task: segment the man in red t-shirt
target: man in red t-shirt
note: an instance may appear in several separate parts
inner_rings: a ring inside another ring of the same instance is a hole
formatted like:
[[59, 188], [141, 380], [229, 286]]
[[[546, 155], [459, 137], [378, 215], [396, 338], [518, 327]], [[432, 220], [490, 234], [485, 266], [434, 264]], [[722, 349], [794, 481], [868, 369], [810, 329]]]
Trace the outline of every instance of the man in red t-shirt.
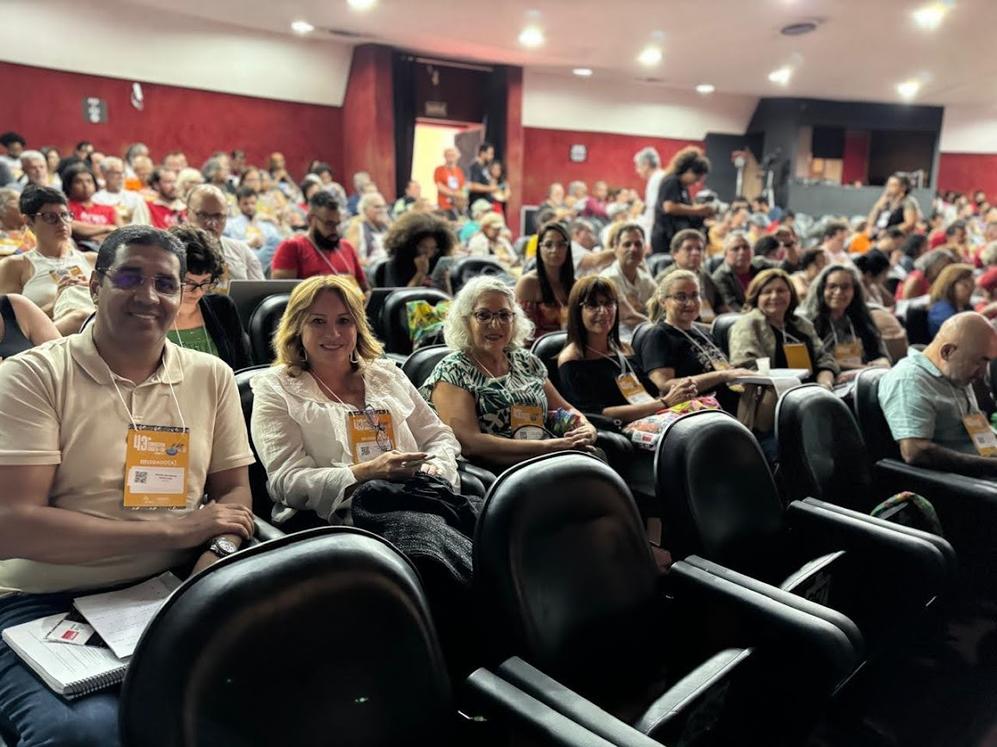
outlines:
[[177, 200], [177, 173], [161, 166], [153, 170], [150, 180], [150, 187], [156, 192], [156, 197], [147, 204], [153, 226], [165, 230], [186, 220], [186, 208], [181, 200]]
[[294, 236], [283, 241], [277, 248], [271, 262], [271, 275], [273, 279], [303, 279], [318, 275], [336, 274], [352, 276], [366, 296], [369, 292], [367, 280], [354, 247], [339, 236], [340, 207], [334, 196], [328, 192], [320, 190], [309, 199], [308, 228], [306, 234]]
[[465, 177], [463, 171], [457, 164], [460, 155], [456, 148], [451, 147], [444, 150], [445, 165], [436, 168], [434, 172], [434, 179], [438, 192], [438, 206], [444, 210], [450, 210], [454, 208], [455, 198], [462, 193], [465, 182]]

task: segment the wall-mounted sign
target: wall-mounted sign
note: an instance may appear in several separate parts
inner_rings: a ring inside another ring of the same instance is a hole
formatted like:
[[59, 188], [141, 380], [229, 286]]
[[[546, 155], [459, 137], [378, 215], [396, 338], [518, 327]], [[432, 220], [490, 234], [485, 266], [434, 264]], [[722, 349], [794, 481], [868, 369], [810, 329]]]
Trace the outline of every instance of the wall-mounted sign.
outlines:
[[447, 101], [425, 101], [425, 116], [435, 117], [439, 117], [443, 118], [447, 117]]
[[83, 116], [86, 122], [92, 124], [99, 124], [107, 122], [107, 105], [105, 100], [95, 97], [85, 97], [82, 102]]
[[569, 157], [572, 162], [579, 163], [584, 163], [587, 159], [587, 146], [583, 144], [575, 144], [570, 147]]

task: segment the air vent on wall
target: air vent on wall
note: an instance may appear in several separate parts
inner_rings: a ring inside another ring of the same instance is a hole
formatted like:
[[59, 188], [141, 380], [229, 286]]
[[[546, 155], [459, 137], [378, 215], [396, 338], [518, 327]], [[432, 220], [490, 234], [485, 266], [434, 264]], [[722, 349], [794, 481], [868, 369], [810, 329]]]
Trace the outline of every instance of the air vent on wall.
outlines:
[[780, 33], [787, 36], [800, 36], [808, 34], [816, 30], [818, 26], [818, 22], [810, 20], [787, 25], [781, 28]]
[[331, 36], [346, 39], [358, 39], [371, 38], [367, 35], [348, 31], [329, 28], [322, 28], [321, 31]]

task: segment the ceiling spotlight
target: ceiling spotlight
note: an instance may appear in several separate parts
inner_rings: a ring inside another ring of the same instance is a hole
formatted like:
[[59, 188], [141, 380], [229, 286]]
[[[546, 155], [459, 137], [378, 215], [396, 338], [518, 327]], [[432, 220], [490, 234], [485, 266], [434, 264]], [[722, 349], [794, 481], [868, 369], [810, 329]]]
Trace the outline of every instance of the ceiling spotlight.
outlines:
[[303, 20], [296, 20], [291, 23], [291, 28], [295, 33], [303, 35], [314, 31], [314, 26], [308, 22]]
[[531, 48], [538, 47], [544, 44], [545, 38], [542, 30], [538, 26], [532, 25], [523, 29], [518, 38], [519, 43], [523, 46]]
[[661, 62], [663, 55], [661, 50], [659, 47], [652, 45], [648, 45], [639, 53], [638, 60], [643, 66], [653, 66], [658, 64]]
[[712, 94], [715, 90], [715, 86], [711, 84], [704, 83], [696, 86], [696, 91], [701, 94], [705, 95]]
[[579, 68], [574, 68], [572, 71], [574, 75], [581, 77], [591, 77], [593, 73], [592, 69], [588, 68], [581, 67]]
[[770, 73], [768, 76], [769, 81], [784, 86], [788, 84], [792, 76], [792, 69], [787, 66], [778, 69]]
[[365, 11], [371, 9], [376, 4], [376, 0], [347, 0], [348, 5], [355, 10]]
[[949, 5], [943, 2], [934, 2], [921, 7], [914, 11], [912, 15], [917, 25], [926, 30], [933, 30], [939, 27], [943, 20], [949, 9]]
[[915, 98], [919, 91], [921, 86], [919, 80], [911, 80], [905, 81], [897, 85], [896, 89], [899, 95], [904, 99], [909, 100]]

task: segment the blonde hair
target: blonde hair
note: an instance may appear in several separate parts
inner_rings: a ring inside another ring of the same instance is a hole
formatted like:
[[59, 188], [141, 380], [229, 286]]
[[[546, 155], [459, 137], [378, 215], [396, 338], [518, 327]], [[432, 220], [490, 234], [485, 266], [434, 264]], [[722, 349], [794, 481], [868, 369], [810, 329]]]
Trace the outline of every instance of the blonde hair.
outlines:
[[450, 306], [444, 325], [444, 340], [449, 347], [465, 352], [473, 349], [473, 336], [470, 328], [471, 318], [479, 298], [486, 293], [499, 293], [507, 298], [514, 315], [512, 335], [507, 349], [511, 350], [522, 347], [527, 339], [533, 337], [534, 325], [527, 317], [516, 299], [513, 289], [496, 276], [483, 275], [471, 279], [460, 289]]
[[955, 305], [954, 290], [956, 283], [966, 277], [972, 278], [974, 267], [968, 264], [956, 263], [947, 266], [942, 270], [932, 284], [930, 290], [930, 302], [935, 303], [941, 300], [946, 300]]
[[276, 358], [273, 365], [285, 365], [291, 376], [297, 376], [309, 367], [302, 341], [302, 333], [308, 313], [320, 294], [329, 291], [339, 295], [357, 328], [357, 340], [355, 352], [361, 361], [354, 366], [362, 366], [380, 357], [383, 353], [383, 348], [374, 335], [366, 318], [364, 300], [351, 277], [333, 275], [320, 275], [305, 280], [294, 288], [273, 339]]
[[656, 292], [646, 304], [648, 316], [651, 321], [656, 323], [665, 317], [666, 311], [663, 301], [675, 284], [682, 281], [690, 281], [695, 283], [698, 290], [700, 286], [700, 280], [696, 273], [689, 270], [678, 269], [666, 274], [660, 281]]
[[494, 225], [503, 228], [507, 226], [504, 219], [499, 213], [491, 212], [479, 219], [479, 227], [482, 229]]

